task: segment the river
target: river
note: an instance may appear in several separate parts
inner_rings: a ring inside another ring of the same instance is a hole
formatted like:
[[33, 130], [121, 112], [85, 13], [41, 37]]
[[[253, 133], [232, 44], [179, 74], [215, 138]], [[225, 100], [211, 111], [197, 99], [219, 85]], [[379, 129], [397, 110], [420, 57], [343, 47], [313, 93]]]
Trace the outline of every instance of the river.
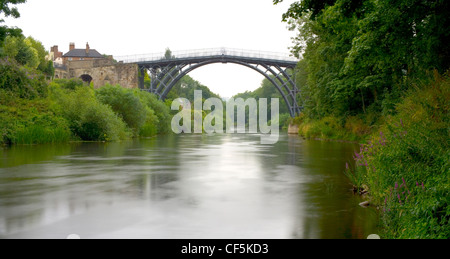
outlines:
[[360, 148], [354, 144], [305, 140], [295, 136], [281, 135], [279, 142], [273, 145], [260, 145], [260, 136], [241, 134], [193, 135], [170, 135], [118, 143], [78, 143], [55, 145], [0, 147], [0, 239], [64, 239], [73, 234], [84, 239], [330, 239], [363, 239], [377, 231], [377, 214], [374, 209], [360, 207], [361, 198], [352, 194], [348, 181], [344, 175], [345, 163], [351, 161], [353, 152]]

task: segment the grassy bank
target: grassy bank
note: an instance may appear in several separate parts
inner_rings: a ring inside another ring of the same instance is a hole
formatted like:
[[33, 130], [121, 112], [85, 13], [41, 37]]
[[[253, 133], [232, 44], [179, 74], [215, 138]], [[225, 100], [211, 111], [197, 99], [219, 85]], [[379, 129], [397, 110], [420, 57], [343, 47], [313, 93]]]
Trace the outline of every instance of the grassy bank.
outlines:
[[314, 138], [355, 140], [363, 143], [359, 151], [354, 156], [355, 161], [348, 164], [346, 174], [357, 191], [369, 191], [370, 203], [379, 209], [381, 216], [384, 238], [445, 239], [450, 238], [450, 226], [449, 159], [450, 155], [449, 148], [450, 143], [449, 128], [450, 81], [449, 77], [436, 77], [433, 83], [425, 85], [414, 85], [396, 106], [396, 110], [393, 115], [375, 120], [362, 117], [350, 117], [344, 120], [330, 117], [319, 120], [309, 120], [303, 117], [297, 118], [296, 122], [300, 127], [300, 134], [306, 137]]
[[368, 116], [363, 115], [357, 116], [351, 116], [344, 118], [338, 118], [331, 116], [325, 117], [321, 119], [313, 119], [309, 118], [302, 113], [299, 117], [293, 119], [293, 123], [299, 127], [299, 135], [309, 139], [332, 140], [342, 140], [356, 142], [364, 142], [368, 140], [370, 135], [378, 130], [381, 119], [375, 120]]
[[71, 141], [72, 136], [67, 123], [63, 118], [56, 115], [50, 110], [50, 104], [46, 99], [32, 100], [27, 100], [11, 97], [6, 93], [0, 91], [0, 144], [30, 144], [59, 143]]

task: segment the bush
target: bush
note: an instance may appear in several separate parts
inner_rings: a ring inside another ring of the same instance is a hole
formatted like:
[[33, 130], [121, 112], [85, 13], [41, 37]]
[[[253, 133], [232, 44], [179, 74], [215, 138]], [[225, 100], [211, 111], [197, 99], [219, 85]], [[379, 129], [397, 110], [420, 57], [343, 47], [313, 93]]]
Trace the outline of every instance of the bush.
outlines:
[[289, 126], [292, 119], [290, 115], [291, 114], [285, 113], [281, 113], [283, 114], [280, 114], [279, 120], [279, 124], [281, 129], [287, 129]]
[[134, 95], [132, 91], [124, 88], [118, 85], [114, 86], [108, 85], [96, 90], [96, 96], [99, 101], [104, 104], [109, 105], [116, 114], [123, 119], [123, 120], [133, 131], [135, 136], [138, 136], [141, 128], [146, 122], [148, 109], [143, 105], [138, 97]]
[[[163, 102], [159, 101], [155, 95], [138, 89], [134, 89], [134, 94], [140, 98], [141, 102], [151, 110], [148, 116], [146, 123], [147, 126], [144, 125], [144, 127], [156, 127], [157, 134], [164, 134], [168, 133], [171, 128], [170, 124], [171, 120], [170, 110], [167, 105]], [[155, 119], [152, 114], [153, 114], [157, 117]]]
[[147, 113], [147, 117], [145, 122], [143, 126], [141, 126], [139, 133], [140, 136], [143, 137], [149, 137], [154, 136], [158, 134], [158, 126], [157, 126], [159, 123], [158, 117], [154, 114], [156, 113], [151, 109], [152, 108], [146, 107]]
[[71, 131], [82, 140], [89, 141], [115, 141], [125, 139], [129, 137], [129, 133], [125, 124], [122, 119], [117, 116], [111, 108], [111, 107], [98, 101], [95, 96], [94, 90], [88, 87], [79, 87], [72, 91], [63, 90], [56, 85], [53, 85], [50, 91], [52, 98], [55, 102], [53, 109], [68, 121]]
[[34, 99], [40, 97], [45, 97], [47, 94], [47, 84], [45, 80], [45, 76], [32, 69], [20, 66], [17, 62], [11, 59], [8, 58], [4, 59], [0, 59], [0, 89], [3, 89], [9, 92], [10, 95], [16, 96], [22, 98], [30, 99]]
[[345, 130], [351, 134], [351, 135], [356, 136], [360, 138], [369, 135], [371, 132], [371, 128], [365, 123], [363, 119], [356, 116], [351, 116], [346, 119], [345, 126]]
[[71, 90], [75, 90], [76, 88], [84, 86], [85, 84], [81, 79], [77, 78], [72, 78], [74, 79], [56, 79], [49, 85], [57, 85], [57, 87], [59, 87], [63, 89]]
[[299, 125], [299, 134], [307, 138], [317, 138], [329, 140], [363, 141], [373, 129], [364, 122], [364, 120], [357, 117], [347, 117], [346, 119], [329, 116], [321, 119], [310, 119], [304, 114], [302, 114], [293, 120], [294, 124]]
[[[44, 99], [27, 100], [10, 97], [2, 100], [0, 104], [0, 144], [32, 144], [55, 143], [61, 143], [69, 141], [72, 136], [67, 123], [62, 117], [56, 115], [50, 110], [48, 101]], [[0, 99], [5, 95], [5, 91], [0, 91]]]

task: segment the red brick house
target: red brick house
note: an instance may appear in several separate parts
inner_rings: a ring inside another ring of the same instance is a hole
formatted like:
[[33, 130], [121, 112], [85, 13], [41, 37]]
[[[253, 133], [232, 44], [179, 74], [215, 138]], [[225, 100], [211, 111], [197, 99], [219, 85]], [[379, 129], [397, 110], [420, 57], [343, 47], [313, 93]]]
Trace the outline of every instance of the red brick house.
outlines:
[[63, 64], [67, 64], [68, 61], [78, 61], [85, 60], [102, 59], [105, 57], [96, 50], [94, 49], [90, 49], [88, 42], [85, 49], [76, 49], [74, 43], [70, 43], [69, 50], [69, 52], [68, 52], [62, 56], [63, 60]]

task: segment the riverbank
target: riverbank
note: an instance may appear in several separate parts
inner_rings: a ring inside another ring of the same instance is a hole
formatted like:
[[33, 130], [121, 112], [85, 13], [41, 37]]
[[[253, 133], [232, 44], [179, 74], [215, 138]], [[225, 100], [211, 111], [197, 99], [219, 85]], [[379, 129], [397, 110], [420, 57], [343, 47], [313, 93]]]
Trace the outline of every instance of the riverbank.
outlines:
[[381, 224], [383, 229], [382, 238], [445, 239], [450, 237], [449, 180], [449, 128], [450, 80], [447, 76], [437, 78], [430, 84], [423, 86], [417, 86], [405, 94], [401, 101], [397, 105], [394, 113], [388, 116], [375, 118], [372, 114], [340, 119], [328, 117], [317, 120], [307, 119], [304, 115], [295, 119], [294, 123], [298, 126], [300, 135], [307, 138], [316, 138], [336, 140], [358, 141], [361, 145], [360, 151], [354, 154], [354, 161], [347, 164], [345, 173], [357, 191], [362, 190], [368, 191], [370, 204], [378, 208], [381, 215]]
[[[292, 124], [296, 126], [298, 134], [305, 138], [326, 141], [339, 141], [357, 143], [366, 143], [372, 134], [378, 131], [385, 119], [380, 117], [375, 120], [367, 116], [362, 115], [356, 116], [351, 116], [344, 118], [338, 118], [330, 116], [320, 119], [313, 119], [306, 117], [303, 113], [298, 117], [292, 120]], [[371, 119], [371, 122], [367, 121]]]
[[0, 59], [0, 70], [2, 77], [0, 84], [0, 145], [63, 143], [71, 141], [116, 141], [139, 137], [148, 137], [167, 133], [170, 128], [170, 111], [166, 104], [160, 101], [152, 94], [135, 89], [125, 89], [120, 86], [108, 85], [100, 89], [95, 89], [78, 79], [63, 79], [47, 81], [40, 72], [20, 65], [13, 59]]

